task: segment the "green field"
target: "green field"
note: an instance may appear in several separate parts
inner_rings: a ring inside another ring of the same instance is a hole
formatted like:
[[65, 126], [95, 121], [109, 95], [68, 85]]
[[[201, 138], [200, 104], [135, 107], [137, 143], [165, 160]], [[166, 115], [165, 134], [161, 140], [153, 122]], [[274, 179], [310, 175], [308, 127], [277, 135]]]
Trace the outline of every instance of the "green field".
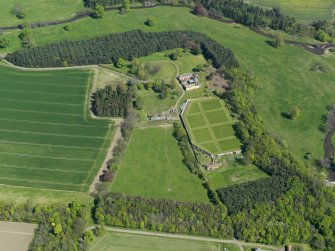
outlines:
[[[145, 112], [149, 113], [153, 113], [166, 111], [173, 107], [177, 101], [177, 98], [172, 96], [168, 96], [167, 98], [163, 99], [160, 98], [159, 93], [157, 93], [152, 90], [141, 90], [137, 92], [138, 94], [141, 98], [143, 104], [142, 108]], [[180, 94], [181, 94], [181, 90], [177, 87], [176, 91]]]
[[278, 7], [283, 13], [288, 14], [294, 16], [298, 20], [304, 22], [309, 22], [326, 19], [330, 20], [334, 18], [335, 1], [331, 0], [250, 0], [249, 2], [265, 7], [271, 8], [274, 7]]
[[197, 176], [190, 173], [188, 169], [183, 163], [183, 157], [176, 140], [172, 134], [172, 127], [153, 127], [144, 129], [134, 129], [124, 158], [120, 166], [116, 177], [111, 186], [111, 191], [116, 192], [122, 192], [133, 195], [138, 195], [156, 198], [162, 198], [189, 201], [208, 201], [206, 191], [202, 186], [201, 181]]
[[[0, 26], [11, 26], [20, 24], [26, 21], [31, 23], [40, 21], [61, 20], [73, 16], [77, 12], [84, 9], [84, 5], [82, 0], [31, 0], [27, 1], [21, 0], [0, 0], [0, 6], [1, 4], [0, 13]], [[19, 19], [14, 15], [10, 13], [14, 7], [17, 7], [26, 14], [26, 19]]]
[[222, 168], [218, 170], [206, 173], [210, 182], [214, 189], [217, 189], [223, 187], [227, 187], [236, 184], [245, 183], [243, 182], [253, 181], [258, 179], [267, 177], [267, 175], [257, 167], [253, 165], [247, 165], [249, 166], [242, 165], [235, 161], [229, 161], [227, 167]]
[[[36, 44], [40, 44], [67, 39], [83, 39], [115, 32], [121, 32], [136, 29], [142, 29], [148, 31], [187, 30], [202, 32], [227, 47], [231, 48], [239, 61], [242, 69], [250, 73], [255, 77], [257, 85], [255, 104], [258, 112], [263, 119], [269, 131], [285, 141], [290, 151], [302, 159], [306, 152], [311, 152], [314, 159], [320, 159], [323, 155], [323, 133], [317, 129], [322, 122], [321, 116], [326, 113], [326, 106], [335, 102], [334, 94], [335, 88], [333, 83], [335, 78], [335, 60], [333, 56], [322, 57], [315, 55], [293, 46], [285, 45], [279, 49], [275, 49], [267, 44], [268, 39], [251, 31], [247, 28], [237, 24], [226, 24], [206, 18], [197, 17], [191, 14], [187, 8], [159, 7], [150, 9], [134, 10], [128, 15], [119, 15], [116, 11], [108, 12], [102, 20], [96, 20], [85, 18], [72, 24], [73, 30], [67, 33], [63, 29], [61, 25], [45, 28], [33, 29], [32, 34]], [[301, 113], [300, 119], [294, 121], [288, 120], [280, 115], [288, 110], [294, 105], [299, 106]], [[13, 50], [19, 47], [18, 31], [10, 31], [6, 36], [10, 39], [11, 45], [9, 50]], [[189, 97], [195, 98], [203, 95], [203, 88], [186, 93], [182, 101]], [[314, 63], [323, 64], [327, 69], [326, 73], [314, 72], [310, 70]], [[160, 21], [153, 27], [147, 27], [143, 23], [149, 15]], [[170, 20], [177, 20], [171, 23]]]
[[102, 237], [97, 239], [91, 246], [90, 251], [157, 251], [172, 251], [170, 250], [179, 251], [224, 251], [224, 247], [229, 251], [238, 251], [239, 247], [235, 245], [229, 244], [224, 244], [212, 242], [203, 241], [199, 241], [179, 239], [174, 239], [162, 237], [155, 237], [142, 235], [123, 233], [117, 233], [108, 231], [106, 235]]
[[148, 75], [148, 80], [153, 80], [160, 79], [168, 81], [174, 79], [177, 75], [177, 71], [176, 67], [172, 62], [166, 61], [154, 61], [156, 62], [151, 61], [149, 62], [144, 63], [144, 66], [145, 68], [150, 67], [159, 67], [160, 69], [157, 73]]
[[104, 120], [94, 121], [88, 118], [88, 112], [85, 103], [92, 72], [85, 70], [39, 71], [19, 71], [0, 65], [0, 163], [0, 184], [75, 191], [86, 191], [90, 183], [101, 165], [110, 141], [112, 130], [111, 124]]
[[162, 71], [160, 72], [161, 76], [167, 77], [171, 77], [170, 73], [175, 73], [176, 77], [177, 73], [182, 74], [192, 72], [195, 67], [200, 64], [206, 64], [206, 60], [202, 54], [198, 55], [191, 54], [188, 50], [187, 52], [183, 52], [181, 57], [178, 57], [177, 60], [172, 60], [168, 57], [171, 53], [175, 51], [176, 50], [171, 50], [169, 51], [161, 52], [157, 52], [153, 54], [149, 55], [145, 57], [139, 58], [140, 61], [144, 63], [158, 64], [163, 63], [167, 64], [174, 65], [176, 69], [170, 69], [169, 72], [167, 67], [164, 69], [162, 66]]
[[222, 100], [214, 98], [204, 98], [200, 99], [189, 100], [187, 106], [182, 114], [183, 120], [193, 144], [201, 148], [211, 154], [220, 154], [228, 152], [240, 150], [241, 145], [239, 141], [235, 136], [235, 133], [232, 126], [233, 122], [228, 110]]

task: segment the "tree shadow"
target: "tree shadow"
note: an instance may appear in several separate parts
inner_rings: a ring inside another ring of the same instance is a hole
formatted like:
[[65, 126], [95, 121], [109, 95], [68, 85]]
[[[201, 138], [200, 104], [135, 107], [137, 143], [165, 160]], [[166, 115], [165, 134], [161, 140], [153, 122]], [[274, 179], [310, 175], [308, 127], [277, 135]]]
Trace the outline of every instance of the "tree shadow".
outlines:
[[265, 43], [270, 46], [274, 48], [275, 48], [274, 43], [275, 42], [267, 40]]
[[291, 119], [289, 114], [286, 112], [282, 112], [281, 115], [283, 118], [287, 119]]

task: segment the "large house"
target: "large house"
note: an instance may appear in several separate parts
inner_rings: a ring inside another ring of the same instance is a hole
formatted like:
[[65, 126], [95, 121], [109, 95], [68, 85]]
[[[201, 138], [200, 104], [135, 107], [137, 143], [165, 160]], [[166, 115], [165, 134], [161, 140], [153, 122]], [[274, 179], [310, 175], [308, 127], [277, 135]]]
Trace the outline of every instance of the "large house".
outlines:
[[201, 87], [200, 82], [199, 84], [198, 76], [194, 73], [186, 73], [188, 74], [183, 74], [179, 76], [178, 76], [177, 80], [178, 79], [180, 83], [186, 91], [189, 90], [197, 89]]

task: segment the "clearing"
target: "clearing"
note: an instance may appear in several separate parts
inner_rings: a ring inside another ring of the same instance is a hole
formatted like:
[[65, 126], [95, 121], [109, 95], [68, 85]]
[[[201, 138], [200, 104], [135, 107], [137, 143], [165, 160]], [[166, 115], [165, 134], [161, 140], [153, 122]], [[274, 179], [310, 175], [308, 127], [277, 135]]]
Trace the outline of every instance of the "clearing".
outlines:
[[243, 165], [239, 163], [235, 160], [228, 162], [226, 166], [217, 170], [207, 173], [207, 176], [210, 182], [214, 189], [217, 189], [223, 187], [227, 187], [233, 185], [255, 180], [267, 177], [267, 174], [265, 173], [257, 167], [253, 165]]
[[36, 226], [35, 224], [22, 223], [10, 222], [0, 222], [0, 238], [1, 248], [2, 250], [11, 251], [24, 251], [28, 250], [30, 242], [31, 242]]
[[92, 71], [86, 70], [28, 71], [15, 70], [9, 67], [0, 66], [0, 160], [1, 184], [60, 190], [79, 191], [86, 191], [100, 166], [105, 156], [114, 129], [109, 120], [93, 120], [89, 118], [86, 102]]
[[212, 155], [222, 154], [229, 152], [239, 151], [241, 146], [240, 141], [235, 137], [235, 133], [233, 127], [233, 121], [228, 110], [223, 101], [217, 98], [202, 98], [198, 99], [188, 100], [188, 103], [182, 114], [184, 124], [193, 144], [199, 147]]
[[114, 192], [121, 192], [133, 195], [138, 195], [147, 197], [171, 199], [185, 201], [198, 201], [207, 202], [208, 198], [205, 190], [202, 186], [201, 180], [197, 176], [190, 173], [188, 169], [183, 163], [183, 157], [176, 140], [172, 134], [174, 129], [170, 126], [165, 127], [151, 127], [143, 129], [134, 129], [132, 133], [130, 141], [123, 160], [120, 166], [114, 181], [112, 182], [110, 190]]

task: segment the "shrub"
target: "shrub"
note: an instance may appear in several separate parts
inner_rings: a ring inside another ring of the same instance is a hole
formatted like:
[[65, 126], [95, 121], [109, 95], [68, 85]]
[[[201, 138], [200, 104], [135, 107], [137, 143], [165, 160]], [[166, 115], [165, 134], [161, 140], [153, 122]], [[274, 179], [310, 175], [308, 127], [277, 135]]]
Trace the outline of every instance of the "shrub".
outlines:
[[316, 39], [322, 42], [326, 42], [330, 40], [330, 38], [328, 34], [323, 31], [318, 31], [315, 37], [315, 39]]
[[208, 16], [208, 12], [204, 7], [202, 4], [196, 4], [193, 10], [193, 13], [198, 16]]
[[278, 48], [282, 46], [284, 44], [284, 40], [281, 35], [277, 34], [279, 35], [276, 35], [272, 43], [272, 45], [274, 48]]
[[130, 11], [130, 0], [123, 0], [122, 10], [121, 8], [121, 10], [125, 13], [129, 13]]
[[91, 16], [94, 18], [99, 19], [103, 17], [104, 15], [104, 7], [101, 5], [96, 5], [96, 6], [92, 11]]
[[177, 60], [178, 57], [176, 52], [174, 52], [170, 54], [169, 57], [171, 60]]
[[24, 19], [26, 16], [26, 14], [22, 11], [21, 10], [17, 12], [16, 17], [20, 19]]
[[296, 106], [295, 106], [289, 111], [288, 115], [291, 120], [296, 120], [300, 115], [300, 109]]
[[0, 40], [0, 48], [7, 48], [9, 45], [9, 40], [7, 38], [3, 37], [1, 37]]
[[72, 26], [69, 24], [66, 25], [62, 28], [66, 31], [68, 31], [72, 30]]
[[118, 57], [117, 63], [116, 61], [115, 65], [117, 68], [121, 68], [125, 66], [126, 66], [127, 62], [126, 64], [126, 60], [120, 57], [119, 59]]
[[152, 17], [149, 17], [145, 23], [147, 26], [154, 26], [157, 22], [156, 18]]

